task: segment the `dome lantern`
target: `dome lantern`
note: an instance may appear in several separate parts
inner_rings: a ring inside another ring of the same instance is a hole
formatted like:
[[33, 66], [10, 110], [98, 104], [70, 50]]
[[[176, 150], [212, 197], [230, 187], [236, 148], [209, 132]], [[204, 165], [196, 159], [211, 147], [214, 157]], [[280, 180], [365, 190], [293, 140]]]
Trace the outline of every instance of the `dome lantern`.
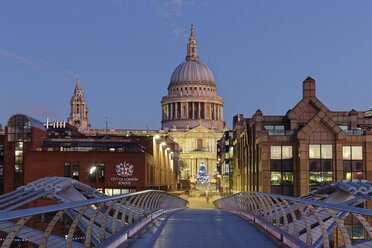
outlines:
[[187, 52], [186, 61], [191, 61], [189, 60], [198, 61], [199, 59], [199, 58], [197, 54], [197, 47], [196, 40], [194, 36], [194, 31], [193, 24], [191, 24], [191, 33], [189, 38], [189, 42], [187, 46]]

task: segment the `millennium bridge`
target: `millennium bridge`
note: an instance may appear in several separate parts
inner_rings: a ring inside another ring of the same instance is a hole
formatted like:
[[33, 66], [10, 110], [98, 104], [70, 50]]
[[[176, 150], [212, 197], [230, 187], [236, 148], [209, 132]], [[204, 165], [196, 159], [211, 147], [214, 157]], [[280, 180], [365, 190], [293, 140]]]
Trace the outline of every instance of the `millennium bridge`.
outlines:
[[[305, 196], [298, 198], [258, 192], [242, 192], [213, 201], [214, 209], [189, 209], [187, 200], [163, 191], [151, 190], [115, 196], [107, 196], [89, 186], [69, 178], [47, 177], [18, 188], [14, 191], [0, 196], [0, 247], [212, 247], [372, 247], [372, 212], [371, 208], [372, 182], [356, 180], [336, 182], [318, 189]], [[34, 207], [48, 204], [48, 206]]]

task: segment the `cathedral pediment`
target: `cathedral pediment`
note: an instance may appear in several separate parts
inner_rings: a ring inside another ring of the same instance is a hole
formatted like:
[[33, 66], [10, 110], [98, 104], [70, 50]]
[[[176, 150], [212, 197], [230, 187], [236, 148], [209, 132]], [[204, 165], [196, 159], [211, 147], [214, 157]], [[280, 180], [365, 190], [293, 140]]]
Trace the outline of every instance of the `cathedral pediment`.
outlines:
[[189, 130], [190, 131], [185, 132], [189, 134], [192, 133], [209, 133], [213, 134], [215, 133], [211, 130], [202, 126], [198, 126], [194, 128]]

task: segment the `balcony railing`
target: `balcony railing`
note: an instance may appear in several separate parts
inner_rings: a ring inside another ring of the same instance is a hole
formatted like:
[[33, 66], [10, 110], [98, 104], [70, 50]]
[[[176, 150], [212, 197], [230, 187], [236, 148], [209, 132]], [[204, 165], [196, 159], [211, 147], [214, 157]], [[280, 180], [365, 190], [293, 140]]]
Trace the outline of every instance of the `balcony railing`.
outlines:
[[356, 129], [352, 130], [345, 130], [343, 131], [347, 134], [345, 135], [352, 136], [359, 136], [364, 135], [364, 131], [361, 129]]

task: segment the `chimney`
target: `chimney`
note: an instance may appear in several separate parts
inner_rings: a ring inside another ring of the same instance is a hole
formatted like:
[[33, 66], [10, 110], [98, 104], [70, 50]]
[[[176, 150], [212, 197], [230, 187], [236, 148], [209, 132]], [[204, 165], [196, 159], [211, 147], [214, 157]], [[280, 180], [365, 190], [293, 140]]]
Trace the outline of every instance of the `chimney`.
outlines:
[[312, 98], [310, 97], [315, 97], [315, 80], [309, 76], [310, 77], [307, 77], [303, 83], [303, 98], [307, 97]]

